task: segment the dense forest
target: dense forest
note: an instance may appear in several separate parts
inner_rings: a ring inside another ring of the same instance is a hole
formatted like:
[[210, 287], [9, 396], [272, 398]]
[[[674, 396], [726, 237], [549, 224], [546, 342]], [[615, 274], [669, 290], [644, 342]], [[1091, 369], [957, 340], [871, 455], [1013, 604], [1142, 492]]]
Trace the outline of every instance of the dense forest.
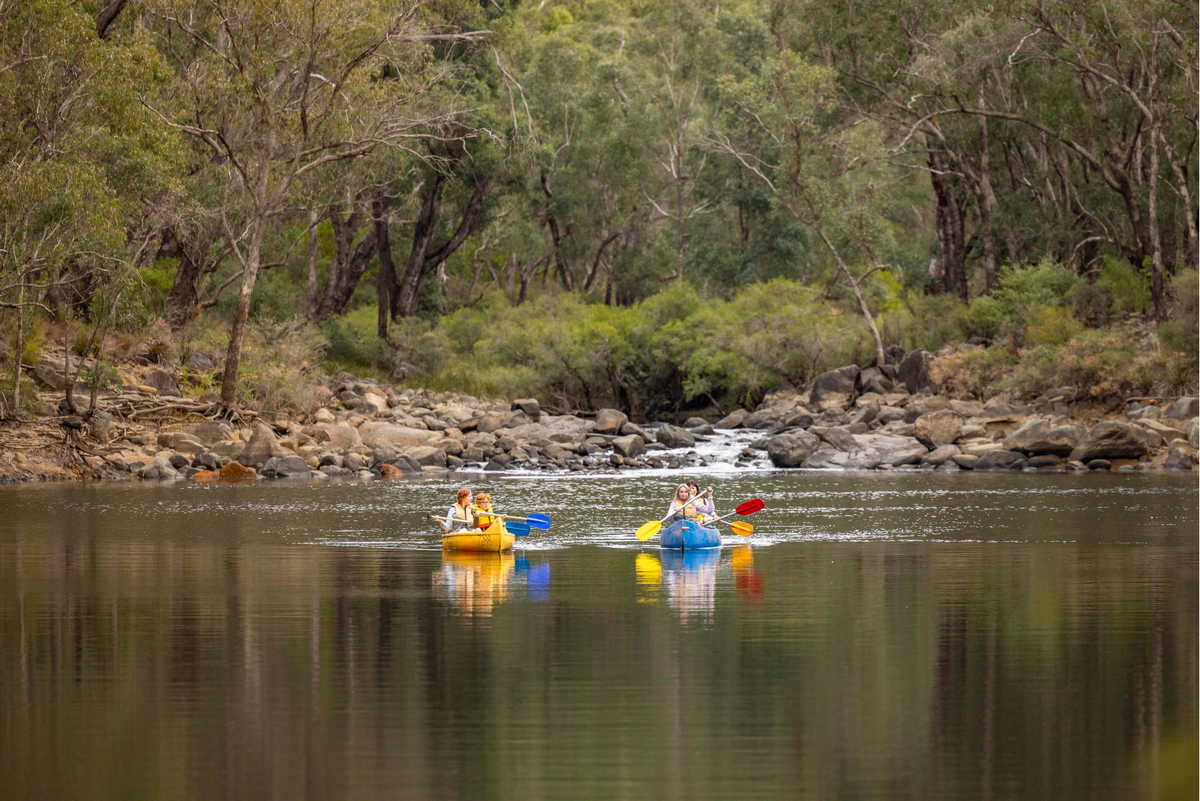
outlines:
[[635, 415], [692, 405], [745, 403], [844, 363], [884, 363], [904, 349], [940, 351], [945, 384], [968, 396], [1004, 389], [1031, 394], [1068, 384], [1094, 396], [1195, 392], [1197, 353], [1197, 10], [1193, 2], [1098, 0], [888, 0], [558, 0], [0, 0], [0, 417], [18, 416], [36, 394], [31, 370], [51, 347], [67, 353], [62, 369], [94, 387], [119, 383], [121, 362], [151, 358], [177, 372], [185, 391], [237, 404], [304, 407], [306, 379], [342, 369], [427, 387], [512, 396], [534, 394], [566, 408], [614, 404]]

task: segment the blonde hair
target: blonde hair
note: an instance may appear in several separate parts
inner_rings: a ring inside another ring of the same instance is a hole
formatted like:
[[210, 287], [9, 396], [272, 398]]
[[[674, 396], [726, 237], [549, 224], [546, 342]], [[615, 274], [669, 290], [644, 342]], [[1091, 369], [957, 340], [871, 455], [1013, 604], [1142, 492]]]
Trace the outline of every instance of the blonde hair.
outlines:
[[483, 492], [475, 495], [475, 506], [482, 507], [485, 505], [490, 505], [491, 501], [491, 497], [489, 493]]

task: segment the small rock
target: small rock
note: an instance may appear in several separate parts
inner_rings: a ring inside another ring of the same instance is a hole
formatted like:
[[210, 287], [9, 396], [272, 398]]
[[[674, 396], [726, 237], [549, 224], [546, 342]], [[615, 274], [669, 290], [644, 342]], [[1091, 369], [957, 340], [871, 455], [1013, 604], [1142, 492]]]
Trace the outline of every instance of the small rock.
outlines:
[[1086, 465], [1089, 470], [1111, 470], [1112, 465], [1110, 461], [1106, 459], [1091, 459], [1086, 462]]
[[618, 410], [612, 409], [600, 409], [596, 414], [594, 430], [600, 433], [617, 434], [628, 420], [628, 416]]
[[531, 398], [515, 399], [511, 405], [511, 409], [515, 411], [521, 411], [531, 420], [535, 422], [540, 420], [541, 416], [541, 411], [539, 401]]
[[236, 461], [230, 461], [220, 469], [219, 473], [221, 480], [243, 480], [257, 478], [258, 474], [254, 469], [243, 465]]

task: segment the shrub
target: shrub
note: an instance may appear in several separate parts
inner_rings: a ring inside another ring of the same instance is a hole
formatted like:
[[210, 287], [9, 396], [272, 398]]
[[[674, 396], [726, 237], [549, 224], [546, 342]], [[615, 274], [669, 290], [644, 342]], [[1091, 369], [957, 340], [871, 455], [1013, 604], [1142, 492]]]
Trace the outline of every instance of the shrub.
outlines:
[[1197, 373], [1200, 362], [1200, 284], [1196, 270], [1183, 270], [1172, 279], [1173, 298], [1168, 320], [1159, 325], [1157, 333], [1164, 355], [1164, 383], [1166, 391], [1173, 393], [1195, 393], [1197, 389]]
[[968, 306], [965, 318], [965, 324], [968, 334], [988, 340], [992, 340], [999, 336], [1005, 323], [1005, 313], [999, 301], [993, 297], [984, 295], [973, 299]]
[[944, 350], [935, 357], [930, 366], [930, 377], [941, 391], [952, 396], [985, 399], [1004, 387], [1002, 383], [1016, 360], [1006, 348], [964, 345]]
[[283, 326], [276, 324], [254, 322], [247, 327], [242, 349], [238, 390], [239, 402], [248, 406], [274, 410], [312, 411], [319, 404], [310, 377], [319, 368], [326, 342], [318, 330], [310, 324]]
[[963, 341], [968, 334], [968, 306], [954, 295], [910, 293], [902, 307], [890, 310], [879, 317], [877, 321], [885, 342], [899, 345], [907, 351], [922, 349], [935, 352], [945, 345]]
[[1040, 305], [1032, 308], [1029, 313], [1029, 320], [1025, 335], [1026, 341], [1033, 346], [1063, 344], [1080, 332], [1082, 327], [1069, 311], [1057, 306]]
[[1116, 311], [1123, 313], [1143, 313], [1149, 309], [1152, 301], [1149, 278], [1146, 274], [1135, 269], [1128, 261], [1105, 255], [1101, 268], [1098, 283], [1108, 294]]
[[325, 357], [331, 368], [374, 372], [390, 370], [392, 362], [392, 350], [388, 343], [377, 336], [377, 320], [375, 307], [363, 306], [348, 313], [339, 318], [331, 318], [320, 327], [326, 343], [324, 350]]

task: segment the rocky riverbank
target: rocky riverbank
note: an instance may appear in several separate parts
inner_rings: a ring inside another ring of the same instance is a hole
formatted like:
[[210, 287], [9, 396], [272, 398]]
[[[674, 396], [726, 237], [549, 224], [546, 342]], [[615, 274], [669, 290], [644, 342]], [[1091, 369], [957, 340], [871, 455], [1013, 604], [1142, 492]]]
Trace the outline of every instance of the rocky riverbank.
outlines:
[[[264, 478], [315, 480], [331, 478], [384, 479], [460, 470], [599, 471], [703, 467], [715, 460], [746, 468], [1001, 470], [1084, 470], [1195, 469], [1198, 450], [1197, 399], [1135, 400], [1114, 407], [1079, 401], [1070, 387], [1025, 403], [998, 396], [982, 402], [939, 396], [928, 375], [929, 354], [916, 351], [895, 367], [845, 367], [820, 375], [805, 392], [774, 392], [755, 410], [739, 409], [715, 421], [693, 416], [679, 425], [663, 422], [637, 424], [612, 408], [580, 416], [548, 413], [535, 398], [498, 401], [384, 385], [353, 379], [331, 380], [317, 388], [320, 406], [307, 415], [284, 415], [247, 411], [232, 419], [214, 404], [175, 396], [175, 385], [161, 376], [101, 396], [93, 415], [64, 414], [0, 426], [0, 479], [11, 481], [91, 478], [214, 481]], [[61, 391], [42, 395], [42, 406], [64, 410]]]

